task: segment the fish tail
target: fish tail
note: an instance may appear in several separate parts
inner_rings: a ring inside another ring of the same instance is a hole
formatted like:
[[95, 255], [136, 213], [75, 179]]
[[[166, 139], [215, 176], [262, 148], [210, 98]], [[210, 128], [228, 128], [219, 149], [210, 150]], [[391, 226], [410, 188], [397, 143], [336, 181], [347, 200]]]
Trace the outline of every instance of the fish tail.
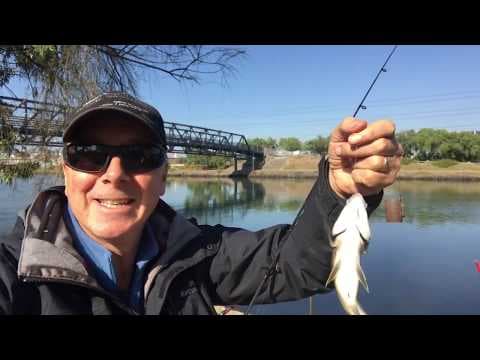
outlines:
[[358, 303], [357, 302], [358, 310], [358, 315], [367, 315], [367, 314], [360, 304]]
[[349, 315], [367, 315], [366, 313], [359, 303], [356, 303], [354, 307], [351, 308], [352, 313]]
[[342, 306], [348, 315], [367, 315], [367, 314], [360, 304], [356, 301], [353, 303], [348, 304], [340, 298], [340, 301]]

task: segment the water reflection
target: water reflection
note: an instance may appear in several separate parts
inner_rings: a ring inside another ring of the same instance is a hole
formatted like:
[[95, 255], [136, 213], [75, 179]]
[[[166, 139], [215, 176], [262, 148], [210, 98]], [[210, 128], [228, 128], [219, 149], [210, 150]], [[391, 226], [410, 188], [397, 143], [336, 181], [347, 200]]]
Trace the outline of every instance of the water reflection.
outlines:
[[[282, 212], [287, 215], [280, 221], [291, 222], [313, 185], [314, 179], [240, 179], [218, 178], [172, 178], [168, 180], [165, 200], [176, 209], [188, 217], [196, 217], [200, 223], [234, 223], [250, 214], [260, 211], [264, 214]], [[402, 197], [405, 215], [403, 222], [415, 225], [417, 227], [427, 227], [439, 224], [478, 224], [480, 217], [480, 183], [476, 182], [399, 181], [385, 190], [384, 201], [372, 215], [371, 223], [386, 223], [385, 200]], [[38, 192], [51, 186], [64, 184], [62, 176], [40, 175], [28, 180], [16, 180], [11, 187], [0, 183], [0, 228], [13, 223], [16, 212], [30, 203]]]
[[17, 179], [10, 185], [0, 184], [0, 235], [11, 231], [16, 219], [17, 213], [31, 203], [35, 197], [40, 191], [56, 185], [63, 185], [63, 178], [50, 175], [37, 175], [30, 179]]
[[[403, 198], [405, 215], [404, 222], [415, 224], [421, 227], [444, 223], [477, 224], [480, 218], [480, 183], [474, 182], [446, 182], [424, 181], [399, 181], [385, 190], [385, 198], [402, 196]], [[384, 208], [379, 208], [372, 216], [373, 221], [382, 221], [384, 217]]]
[[191, 179], [185, 180], [175, 179], [170, 181], [167, 187], [167, 193], [180, 186], [187, 188], [183, 202], [177, 206], [177, 211], [188, 217], [196, 217], [199, 222], [208, 223], [231, 221], [244, 218], [250, 210], [275, 211], [294, 211], [300, 208], [305, 195], [308, 191], [307, 187], [308, 183], [303, 186], [293, 183], [287, 184], [279, 184], [278, 180], [271, 183], [263, 181], [252, 181], [248, 179]]
[[[186, 179], [174, 178], [169, 180], [167, 192], [177, 192], [183, 187], [182, 199], [178, 201], [174, 207], [188, 217], [193, 216], [202, 222], [209, 223], [226, 221], [230, 222], [234, 216], [238, 219], [243, 219], [250, 210], [261, 210], [266, 212], [283, 211], [293, 214], [299, 209], [313, 185], [314, 179], [252, 179]], [[470, 224], [477, 224], [480, 217], [480, 183], [465, 182], [399, 181], [387, 188], [382, 203], [371, 216], [371, 222], [386, 222], [386, 210], [385, 205], [387, 200], [402, 198], [404, 216], [403, 221], [421, 227], [447, 223]]]

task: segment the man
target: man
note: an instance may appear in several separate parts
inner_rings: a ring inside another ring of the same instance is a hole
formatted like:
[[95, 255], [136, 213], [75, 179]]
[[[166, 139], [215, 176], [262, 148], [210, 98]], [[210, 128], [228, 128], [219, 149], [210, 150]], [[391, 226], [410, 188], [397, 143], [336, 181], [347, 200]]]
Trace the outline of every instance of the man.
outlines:
[[21, 213], [11, 234], [0, 242], [0, 314], [216, 314], [215, 305], [248, 304], [279, 251], [280, 255], [274, 271], [260, 291], [254, 303], [268, 303], [298, 299], [332, 289], [324, 285], [331, 269], [331, 248], [329, 244], [331, 229], [345, 203], [345, 198], [358, 191], [366, 196], [369, 215], [381, 201], [383, 188], [393, 183], [399, 170], [402, 148], [395, 140], [393, 122], [381, 121], [371, 124], [351, 118], [345, 120], [332, 132], [328, 159], [321, 160], [318, 180], [306, 201], [304, 211], [297, 224], [289, 232], [289, 225], [278, 225], [255, 232], [230, 227], [199, 225], [182, 217], [159, 198], [164, 194], [167, 175], [166, 138], [161, 116], [154, 108], [128, 95], [120, 93], [106, 93], [88, 102], [73, 114], [64, 132], [63, 169], [66, 187], [55, 187], [40, 193], [29, 207]]

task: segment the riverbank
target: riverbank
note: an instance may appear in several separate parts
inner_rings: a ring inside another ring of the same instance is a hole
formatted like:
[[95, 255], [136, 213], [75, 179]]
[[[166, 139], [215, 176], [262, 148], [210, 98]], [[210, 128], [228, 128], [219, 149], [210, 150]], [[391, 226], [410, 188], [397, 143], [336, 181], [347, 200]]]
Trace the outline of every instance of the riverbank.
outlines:
[[445, 168], [438, 167], [427, 161], [428, 162], [419, 162], [403, 165], [402, 164], [398, 179], [403, 180], [431, 180], [454, 181], [480, 181], [480, 164], [476, 163], [458, 163], [455, 165]]
[[[238, 161], [237, 170], [236, 172], [233, 166], [220, 170], [205, 170], [197, 168], [191, 168], [174, 164], [170, 164], [169, 176], [175, 177], [216, 178], [241, 177], [277, 179], [286, 178], [311, 179], [316, 178], [318, 171], [319, 155], [301, 155], [303, 156], [269, 157], [261, 167], [251, 171], [251, 164], [244, 161]], [[480, 181], [480, 164], [476, 163], [460, 163], [444, 168], [440, 167], [429, 161], [423, 162], [414, 162], [407, 164], [402, 164], [398, 177], [399, 180], [426, 180], [449, 181]], [[41, 175], [55, 175], [62, 176], [62, 172], [60, 167], [55, 167], [47, 168], [41, 167], [33, 173]]]
[[[315, 178], [318, 173], [318, 164], [320, 160], [320, 156], [304, 156], [276, 157], [268, 158], [262, 168], [249, 172], [240, 168], [246, 164], [239, 164], [239, 171], [235, 172], [233, 167], [222, 170], [207, 170], [170, 167], [169, 176], [191, 177], [224, 177], [247, 176], [251, 178]], [[480, 164], [474, 163], [458, 163], [452, 166], [445, 168], [438, 167], [431, 162], [416, 162], [402, 165], [398, 177], [399, 180], [427, 180], [450, 181], [480, 181]]]

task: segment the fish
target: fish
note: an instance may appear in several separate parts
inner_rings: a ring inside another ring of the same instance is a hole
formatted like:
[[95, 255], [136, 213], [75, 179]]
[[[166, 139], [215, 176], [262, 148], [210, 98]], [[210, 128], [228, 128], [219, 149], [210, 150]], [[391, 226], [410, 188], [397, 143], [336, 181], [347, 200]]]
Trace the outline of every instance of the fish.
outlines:
[[360, 264], [360, 259], [361, 255], [365, 254], [368, 246], [371, 234], [368, 220], [367, 205], [362, 195], [357, 193], [346, 200], [346, 204], [339, 216], [332, 229], [332, 238], [329, 242], [333, 249], [332, 260], [332, 270], [326, 282], [326, 287], [333, 281], [335, 285], [337, 296], [344, 310], [350, 315], [366, 315], [366, 313], [357, 300], [357, 295], [360, 282], [365, 289], [369, 294], [369, 290], [365, 275]]

